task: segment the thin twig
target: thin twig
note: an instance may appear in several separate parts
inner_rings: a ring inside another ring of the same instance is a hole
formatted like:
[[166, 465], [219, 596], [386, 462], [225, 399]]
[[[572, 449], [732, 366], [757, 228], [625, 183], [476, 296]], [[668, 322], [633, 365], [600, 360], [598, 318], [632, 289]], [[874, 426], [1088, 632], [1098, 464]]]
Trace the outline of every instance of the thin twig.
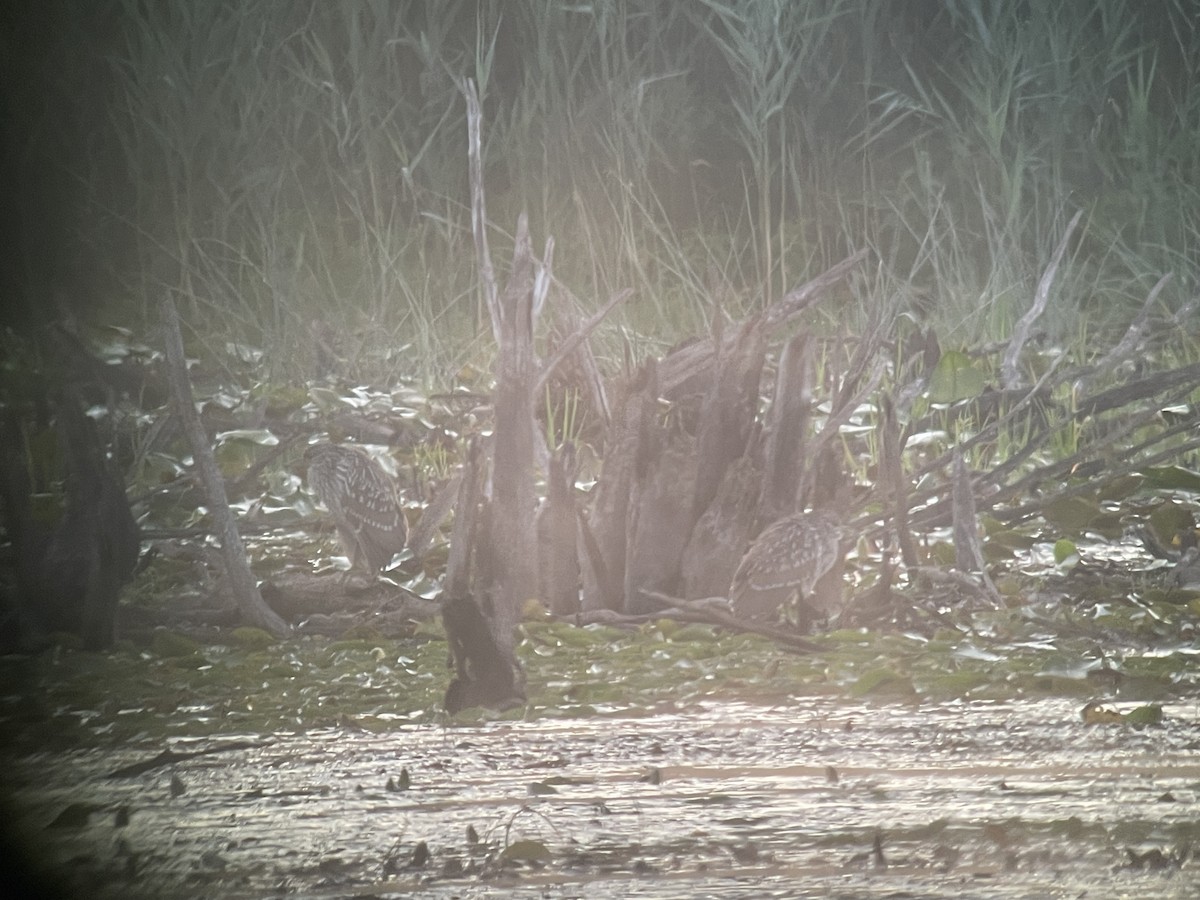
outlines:
[[501, 342], [501, 324], [503, 313], [498, 304], [498, 292], [486, 234], [487, 220], [483, 186], [481, 139], [482, 123], [481, 107], [474, 80], [470, 78], [459, 78], [456, 83], [465, 100], [467, 108], [469, 173], [472, 195], [471, 212], [472, 230], [480, 279], [480, 284], [489, 314], [494, 338], [498, 346]]
[[641, 593], [646, 597], [665, 603], [671, 608], [666, 614], [671, 617], [715, 625], [739, 632], [754, 634], [772, 639], [789, 647], [810, 652], [818, 652], [822, 648], [817, 643], [797, 634], [788, 632], [780, 626], [772, 626], [741, 620], [717, 610], [710, 605], [705, 605], [703, 601], [691, 601], [655, 591], [643, 589]]

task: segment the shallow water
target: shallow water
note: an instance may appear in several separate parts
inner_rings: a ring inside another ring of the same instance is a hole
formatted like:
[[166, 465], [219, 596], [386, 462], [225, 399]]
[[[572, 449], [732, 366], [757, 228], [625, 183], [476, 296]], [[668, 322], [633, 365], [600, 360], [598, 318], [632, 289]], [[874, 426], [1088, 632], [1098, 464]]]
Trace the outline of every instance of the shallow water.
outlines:
[[[1076, 701], [889, 705], [818, 700], [787, 708], [727, 702], [641, 718], [500, 722], [478, 726], [403, 726], [382, 736], [347, 727], [316, 732], [172, 742], [178, 753], [248, 739], [264, 745], [200, 756], [125, 779], [105, 777], [116, 769], [151, 758], [162, 746], [24, 756], [10, 765], [7, 780], [16, 831], [37, 842], [57, 872], [93, 896], [261, 897], [280, 896], [589, 897], [953, 897], [1200, 896], [1200, 864], [1133, 869], [1127, 850], [1178, 853], [1200, 840], [1200, 704], [1168, 706], [1163, 727], [1083, 726]], [[64, 810], [90, 804], [87, 821], [47, 828]], [[878, 834], [884, 865], [871, 853]], [[421, 841], [429, 859], [414, 866]]]

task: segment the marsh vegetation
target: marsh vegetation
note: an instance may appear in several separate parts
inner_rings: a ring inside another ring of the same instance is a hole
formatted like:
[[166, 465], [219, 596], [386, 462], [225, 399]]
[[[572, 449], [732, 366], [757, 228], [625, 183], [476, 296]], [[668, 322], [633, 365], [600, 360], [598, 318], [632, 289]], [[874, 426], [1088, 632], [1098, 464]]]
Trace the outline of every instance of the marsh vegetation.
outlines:
[[[15, 832], [79, 882], [151, 895], [528, 890], [736, 894], [791, 893], [800, 880], [857, 895], [896, 890], [1017, 895], [1113, 877], [1143, 893], [1171, 893], [1197, 834], [1195, 794], [1196, 679], [1200, 212], [1200, 9], [1193, 1], [1026, 4], [938, 0], [698, 0], [694, 2], [60, 2], [7, 22], [6, 93], [17, 261], [4, 272], [3, 383], [5, 484], [8, 617], [1, 703]], [[21, 537], [35, 525], [51, 536], [81, 495], [56, 431], [76, 404], [94, 422], [142, 532], [142, 558], [98, 653], [82, 649], [72, 627], [27, 629]], [[771, 520], [821, 502], [840, 504], [840, 614], [802, 635], [785, 621], [755, 628], [694, 602], [724, 594], [744, 547]], [[317, 434], [362, 446], [399, 483], [412, 540], [380, 582], [353, 584], [302, 471], [304, 446]], [[525, 697], [515, 709], [444, 713], [451, 673], [439, 605], [465, 545], [488, 547], [454, 593], [479, 597], [508, 537], [538, 545], [542, 569], [501, 562], [501, 618]], [[267, 616], [234, 602], [225, 541], [165, 365], [176, 308], [190, 399]], [[551, 508], [546, 525], [487, 517], [492, 489]], [[535, 438], [514, 457], [509, 409], [531, 417]], [[180, 757], [123, 779], [103, 777], [167, 749]], [[293, 854], [264, 876], [260, 848]], [[505, 373], [521, 370], [526, 394], [505, 393]], [[511, 323], [529, 328], [513, 368]]]

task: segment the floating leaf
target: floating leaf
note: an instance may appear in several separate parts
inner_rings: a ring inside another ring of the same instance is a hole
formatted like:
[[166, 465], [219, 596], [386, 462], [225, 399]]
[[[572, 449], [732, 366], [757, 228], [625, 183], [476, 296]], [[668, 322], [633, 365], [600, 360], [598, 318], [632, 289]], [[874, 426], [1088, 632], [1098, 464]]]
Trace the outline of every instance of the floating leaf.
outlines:
[[959, 351], [946, 351], [942, 356], [932, 374], [927, 397], [931, 403], [945, 404], [980, 396], [985, 384], [985, 376], [975, 365], [969, 356]]
[[870, 693], [905, 694], [913, 694], [914, 690], [909, 679], [890, 669], [884, 668], [878, 668], [865, 672], [850, 688], [850, 694], [860, 697]]
[[1141, 854], [1133, 848], [1127, 846], [1126, 851], [1129, 861], [1127, 868], [1135, 870], [1147, 869], [1155, 872], [1176, 865], [1176, 861], [1173, 857], [1166, 854], [1159, 848], [1152, 848]]
[[1044, 518], [1064, 531], [1071, 533], [1081, 533], [1098, 517], [1102, 514], [1102, 510], [1093, 499], [1076, 496], [1068, 496], [1049, 503], [1043, 509]]
[[[545, 778], [542, 782], [548, 785], [590, 785], [596, 783], [596, 778], [587, 776], [574, 776], [558, 775]], [[566, 765], [565, 761], [560, 762], [552, 762], [546, 764], [548, 765]]]
[[1027, 550], [1038, 542], [1033, 536], [1010, 527], [993, 516], [979, 516], [979, 523], [990, 544], [997, 544], [1012, 550]]
[[988, 662], [996, 662], [1004, 660], [1005, 656], [997, 653], [981, 649], [970, 643], [965, 643], [954, 650], [954, 656], [962, 659], [983, 661]]
[[935, 430], [917, 433], [909, 437], [905, 443], [905, 448], [934, 447], [939, 447], [948, 444], [950, 440], [948, 433], [943, 430]]
[[230, 637], [235, 644], [248, 649], [264, 649], [277, 643], [277, 639], [267, 631], [256, 627], [248, 626], [241, 626], [236, 628], [230, 633]]
[[717, 636], [712, 626], [703, 624], [692, 623], [683, 626], [673, 631], [669, 638], [673, 642], [712, 642]]
[[1125, 714], [1125, 721], [1134, 726], [1161, 725], [1164, 717], [1161, 705], [1152, 704], [1138, 707]]
[[257, 442], [238, 440], [232, 440], [217, 444], [214, 448], [214, 454], [223, 475], [230, 479], [240, 475], [256, 462], [259, 455]]
[[201, 651], [201, 645], [191, 638], [177, 633], [164, 630], [159, 630], [154, 633], [152, 640], [152, 652], [161, 657], [178, 657], [199, 656]]
[[1113, 724], [1121, 724], [1124, 720], [1122, 713], [1094, 702], [1090, 702], [1084, 706], [1081, 712], [1082, 721], [1086, 725]]
[[988, 682], [988, 677], [980, 672], [961, 671], [942, 675], [932, 678], [922, 685], [924, 694], [951, 697], [962, 697], [968, 694], [973, 690]]
[[501, 853], [499, 857], [501, 862], [523, 861], [528, 862], [546, 862], [552, 860], [552, 854], [543, 842], [535, 840], [518, 840], [507, 846]]
[[220, 446], [227, 443], [240, 442], [272, 447], [278, 445], [280, 439], [268, 429], [259, 429], [235, 429], [219, 433], [215, 436], [215, 445]]
[[1195, 521], [1191, 511], [1180, 505], [1173, 503], [1166, 503], [1155, 508], [1149, 517], [1149, 524], [1155, 535], [1161, 543], [1167, 546], [1172, 546], [1178, 543], [1179, 536], [1192, 530], [1195, 526]]
[[982, 550], [985, 560], [991, 563], [1000, 563], [1010, 559], [1016, 555], [1014, 550], [1010, 547], [1002, 543], [994, 542], [989, 540], [983, 547]]
[[1099, 516], [1092, 520], [1087, 527], [1088, 532], [1100, 535], [1109, 540], [1119, 540], [1125, 532], [1126, 526], [1120, 514], [1109, 512], [1103, 512]]
[[1103, 501], [1117, 501], [1122, 500], [1134, 494], [1142, 488], [1146, 480], [1142, 475], [1125, 475], [1112, 478], [1105, 482], [1100, 488], [1097, 493], [1098, 498]]
[[548, 609], [540, 599], [536, 598], [528, 598], [521, 604], [521, 619], [524, 621], [542, 621], [551, 620], [552, 616]]
[[309, 397], [321, 412], [327, 413], [337, 410], [342, 404], [342, 398], [337, 392], [330, 388], [318, 385], [310, 388], [309, 393]]
[[938, 541], [930, 546], [929, 553], [931, 563], [947, 567], [954, 566], [956, 562], [956, 551], [952, 543], [944, 541]]
[[1163, 467], [1149, 467], [1143, 470], [1141, 474], [1146, 478], [1146, 487], [1164, 490], [1182, 490], [1200, 494], [1200, 473], [1180, 466], [1165, 466]]
[[1060, 565], [1073, 558], [1078, 560], [1078, 549], [1076, 545], [1073, 541], [1064, 538], [1055, 542], [1053, 550], [1055, 562]]
[[1001, 547], [1013, 552], [1027, 550], [1033, 547], [1037, 542], [1033, 536], [1011, 529], [1004, 529], [989, 533], [987, 544]]
[[245, 344], [231, 341], [225, 343], [224, 348], [226, 353], [243, 363], [252, 364], [257, 364], [261, 362], [264, 354], [262, 349]]

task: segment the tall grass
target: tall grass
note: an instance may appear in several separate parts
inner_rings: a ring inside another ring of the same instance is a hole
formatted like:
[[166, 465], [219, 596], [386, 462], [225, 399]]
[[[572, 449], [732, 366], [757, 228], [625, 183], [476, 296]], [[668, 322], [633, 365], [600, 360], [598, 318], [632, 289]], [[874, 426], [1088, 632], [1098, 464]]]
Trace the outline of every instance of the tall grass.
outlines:
[[[10, 85], [10, 107], [33, 124], [18, 173], [45, 159], [74, 191], [75, 215], [62, 247], [102, 292], [93, 315], [113, 321], [154, 320], [164, 291], [180, 295], [198, 341], [261, 344], [281, 375], [304, 375], [311, 363], [310, 323], [324, 319], [341, 332], [353, 376], [382, 380], [410, 373], [439, 380], [490, 352], [480, 320], [468, 226], [464, 112], [453, 78], [474, 76], [484, 96], [486, 178], [498, 261], [518, 211], [528, 209], [536, 236], [557, 238], [556, 275], [579, 297], [601, 300], [626, 286], [636, 289], [623, 324], [659, 345], [704, 328], [712, 316], [756, 309], [861, 245], [877, 251], [877, 269], [851, 285], [850, 302], [815, 314], [844, 322], [870, 305], [904, 298], [908, 315], [933, 325], [947, 346], [1000, 338], [1025, 307], [1067, 217], [1086, 207], [1086, 229], [1044, 323], [1051, 339], [1087, 343], [1099, 328], [1118, 327], [1163, 270], [1178, 273], [1168, 307], [1186, 301], [1200, 268], [1200, 2], [1164, 0], [1151, 16], [1137, 0], [1016, 4], [983, 0], [697, 0], [597, 0], [589, 4], [447, 0], [231, 0], [219, 2], [112, 0], [59, 39], [57, 70], [39, 69], [27, 94]], [[29, 265], [20, 290], [34, 295], [63, 287]]]

